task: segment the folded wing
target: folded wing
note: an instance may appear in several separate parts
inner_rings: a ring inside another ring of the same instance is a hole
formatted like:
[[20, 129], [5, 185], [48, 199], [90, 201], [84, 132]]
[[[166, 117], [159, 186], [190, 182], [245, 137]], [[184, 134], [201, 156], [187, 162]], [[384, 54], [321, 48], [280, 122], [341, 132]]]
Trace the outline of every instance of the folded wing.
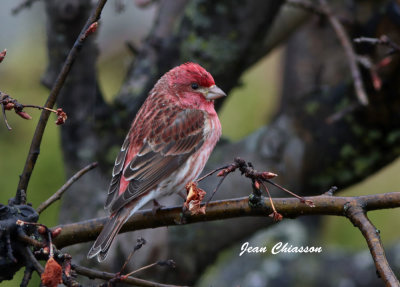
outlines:
[[[204, 129], [206, 117], [205, 113], [198, 110], [186, 109], [172, 114], [174, 115], [158, 120], [163, 122], [154, 121], [152, 131], [144, 141], [143, 146], [133, 159], [125, 165], [129, 140], [126, 139], [114, 166], [113, 177], [110, 185], [109, 194], [106, 203], [106, 207], [113, 213], [119, 210], [128, 203], [142, 195], [156, 188], [158, 184], [167, 178], [174, 172], [184, 165], [188, 158], [196, 152], [204, 144]], [[118, 196], [119, 184], [122, 176], [130, 183], [125, 191]], [[164, 128], [156, 128], [161, 126]]]

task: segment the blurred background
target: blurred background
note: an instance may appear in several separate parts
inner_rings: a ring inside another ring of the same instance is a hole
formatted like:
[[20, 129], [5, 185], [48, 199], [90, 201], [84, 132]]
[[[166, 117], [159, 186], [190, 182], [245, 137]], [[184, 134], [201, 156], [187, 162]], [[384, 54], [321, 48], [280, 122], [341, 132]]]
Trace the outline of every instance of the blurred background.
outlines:
[[[49, 91], [40, 84], [41, 78], [47, 67], [46, 29], [46, 16], [43, 1], [35, 2], [31, 8], [23, 10], [16, 15], [12, 15], [11, 11], [19, 1], [3, 0], [0, 11], [0, 50], [7, 48], [7, 56], [0, 66], [0, 90], [23, 103], [28, 104], [43, 105], [48, 95]], [[223, 128], [223, 137], [234, 141], [238, 141], [269, 122], [277, 112], [282, 91], [285, 45], [281, 45], [268, 55], [245, 71], [240, 80], [240, 86], [234, 88], [219, 113]], [[137, 7], [133, 1], [122, 1], [125, 7], [121, 12], [113, 1], [109, 1], [104, 10], [97, 38], [100, 55], [97, 66], [99, 74], [99, 83], [104, 96], [109, 102], [118, 93], [132, 58], [126, 46], [127, 41], [139, 45], [151, 28], [157, 9], [155, 4], [143, 9]], [[2, 119], [0, 123], [0, 185], [2, 189], [0, 196], [2, 204], [6, 204], [8, 199], [14, 196], [18, 182], [40, 112], [32, 109], [26, 111], [34, 118], [28, 121], [20, 118], [10, 111], [7, 115], [13, 131], [8, 131]], [[58, 189], [66, 180], [60, 143], [60, 128], [52, 123], [56, 119], [52, 115], [43, 140], [39, 158], [30, 183], [28, 200], [35, 208]], [[366, 242], [357, 229], [344, 217], [323, 216], [316, 242], [326, 250], [345, 250], [356, 251], [367, 250]], [[350, 196], [399, 191], [400, 181], [400, 161], [396, 160], [358, 183], [340, 192], [340, 196]], [[389, 246], [398, 241], [400, 230], [394, 223], [400, 215], [400, 209], [372, 212], [368, 214], [372, 222], [379, 228], [381, 237], [385, 246]], [[49, 226], [57, 225], [59, 216], [59, 202], [46, 210], [40, 222]], [[204, 286], [211, 286], [213, 278], [207, 279], [207, 273], [204, 280]], [[21, 279], [11, 282], [3, 282], [3, 286], [13, 286]], [[289, 224], [293, 221], [285, 221], [275, 227], [285, 224]], [[236, 115], [240, 109], [240, 118]], [[280, 197], [287, 196], [281, 193]]]

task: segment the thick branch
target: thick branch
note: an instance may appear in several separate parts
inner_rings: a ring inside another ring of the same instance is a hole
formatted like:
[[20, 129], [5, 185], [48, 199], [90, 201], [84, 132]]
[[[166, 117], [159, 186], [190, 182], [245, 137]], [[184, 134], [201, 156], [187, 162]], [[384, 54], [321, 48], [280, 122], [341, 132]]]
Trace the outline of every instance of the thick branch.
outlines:
[[[330, 215], [347, 216], [355, 226], [359, 227], [367, 241], [378, 272], [388, 286], [398, 286], [398, 282], [386, 259], [380, 239], [376, 232], [376, 228], [371, 224], [366, 216], [365, 212], [373, 210], [400, 207], [400, 192], [355, 197], [336, 197], [329, 194], [306, 198], [314, 203], [316, 207], [312, 207], [294, 198], [274, 198], [274, 203], [279, 213], [288, 218], [293, 218], [305, 215]], [[199, 214], [191, 216], [185, 216], [185, 223], [192, 223], [248, 216], [268, 216], [272, 211], [271, 203], [267, 198], [263, 198], [258, 202], [249, 202], [249, 197], [211, 202], [207, 207], [206, 214]], [[142, 211], [133, 215], [123, 227], [120, 233], [136, 230], [181, 224], [181, 207], [173, 207], [159, 210], [155, 216], [151, 210]], [[107, 219], [100, 218], [72, 224], [61, 225], [62, 233], [56, 238], [54, 243], [59, 248], [95, 239], [101, 230]]]
[[[380, 209], [400, 207], [400, 192], [381, 194], [356, 197], [337, 197], [326, 195], [305, 198], [305, 199], [314, 201], [315, 207], [311, 207], [294, 198], [275, 198], [274, 203], [278, 211], [286, 218], [294, 218], [305, 215], [332, 215], [345, 216], [347, 207], [350, 204], [357, 206], [364, 206], [365, 211]], [[254, 208], [249, 205], [249, 199], [245, 197], [235, 199], [218, 201], [211, 202], [207, 207], [206, 214], [201, 214], [185, 217], [185, 223], [192, 223], [225, 219], [230, 218], [249, 216], [268, 216], [272, 211], [270, 203], [267, 198], [263, 198], [260, 207]], [[164, 226], [179, 225], [180, 221], [181, 207], [161, 208], [154, 216], [152, 210], [147, 210], [141, 211], [133, 215], [122, 228], [121, 233], [131, 231]], [[106, 218], [99, 218], [76, 223], [57, 226], [62, 228], [61, 234], [54, 240], [54, 244], [59, 248], [93, 240], [97, 237], [106, 221]]]
[[347, 211], [347, 216], [355, 226], [359, 228], [366, 240], [369, 248], [377, 270], [380, 276], [384, 281], [387, 286], [400, 286], [400, 284], [398, 280], [390, 267], [385, 255], [383, 247], [379, 234], [379, 230], [371, 223], [362, 207], [360, 206], [350, 206]]

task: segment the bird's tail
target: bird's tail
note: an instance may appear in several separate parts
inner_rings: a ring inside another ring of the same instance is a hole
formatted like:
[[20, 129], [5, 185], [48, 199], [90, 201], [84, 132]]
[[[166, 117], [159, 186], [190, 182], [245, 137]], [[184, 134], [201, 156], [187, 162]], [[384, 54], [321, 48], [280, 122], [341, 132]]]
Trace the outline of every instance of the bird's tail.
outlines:
[[110, 247], [112, 243], [122, 226], [129, 217], [129, 210], [123, 208], [110, 217], [88, 253], [87, 257], [90, 258], [97, 256], [98, 261], [100, 262], [105, 260]]

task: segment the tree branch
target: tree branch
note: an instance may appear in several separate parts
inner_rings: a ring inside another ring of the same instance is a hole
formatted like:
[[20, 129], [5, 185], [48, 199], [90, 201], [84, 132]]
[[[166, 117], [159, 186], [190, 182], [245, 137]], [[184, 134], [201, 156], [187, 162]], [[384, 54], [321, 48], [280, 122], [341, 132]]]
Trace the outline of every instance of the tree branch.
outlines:
[[362, 79], [361, 73], [358, 67], [357, 62], [356, 55], [353, 48], [350, 40], [342, 24], [338, 19], [332, 12], [328, 4], [325, 0], [319, 0], [320, 6], [315, 5], [311, 2], [302, 0], [287, 0], [286, 2], [291, 5], [296, 7], [301, 8], [316, 14], [322, 16], [326, 17], [329, 21], [341, 44], [345, 52], [352, 76], [355, 90], [357, 97], [359, 101], [362, 105], [368, 105], [368, 100], [367, 96]]
[[[100, 17], [101, 12], [107, 0], [99, 0], [98, 4], [84, 26], [68, 55], [60, 72], [51, 90], [45, 105], [46, 108], [53, 108], [54, 105], [74, 62], [87, 36], [87, 33], [92, 24], [97, 21]], [[17, 190], [17, 195], [22, 189], [26, 192], [29, 181], [37, 159], [39, 154], [41, 142], [44, 132], [50, 113], [49, 111], [43, 110], [42, 112], [32, 140], [29, 152], [27, 157], [22, 175], [21, 175]]]
[[20, 3], [15, 7], [12, 9], [11, 13], [14, 15], [18, 14], [20, 12], [24, 9], [27, 8], [29, 8], [36, 2], [40, 0], [24, 0], [24, 1]]
[[63, 193], [75, 182], [82, 176], [89, 171], [96, 167], [97, 167], [98, 164], [99, 163], [95, 162], [88, 165], [79, 171], [73, 176], [58, 190], [49, 198], [47, 200], [40, 204], [36, 211], [39, 213], [39, 214], [54, 202], [60, 199]]
[[[347, 207], [350, 204], [364, 207], [364, 211], [400, 207], [400, 192], [354, 197], [340, 197], [325, 195], [310, 197], [305, 197], [306, 200], [312, 200], [316, 207], [311, 207], [301, 202], [295, 198], [274, 198], [274, 203], [277, 210], [286, 218], [294, 218], [305, 215], [332, 215], [345, 216]], [[255, 208], [250, 206], [248, 197], [210, 202], [206, 210], [206, 214], [200, 214], [189, 216], [185, 216], [185, 224], [207, 221], [211, 221], [238, 217], [251, 216], [268, 216], [272, 210], [270, 202], [267, 198], [262, 197], [259, 207]], [[144, 210], [136, 213], [130, 218], [121, 230], [121, 233], [149, 228], [154, 228], [163, 226], [180, 225], [181, 207], [162, 208], [154, 215], [152, 210]], [[60, 235], [54, 239], [54, 244], [59, 248], [93, 240], [98, 236], [107, 218], [103, 217], [70, 224], [59, 225], [53, 228], [61, 227], [62, 231]]]
[[43, 273], [44, 269], [44, 268], [37, 260], [30, 249], [30, 247], [29, 246], [25, 246], [24, 249], [25, 255], [28, 259], [31, 264], [32, 264], [33, 268], [37, 271], [39, 275]]
[[394, 42], [386, 35], [383, 35], [378, 38], [363, 37], [359, 37], [352, 40], [356, 43], [367, 43], [373, 45], [381, 45], [386, 46], [392, 49], [393, 52], [395, 52], [399, 53], [400, 51], [400, 46]]
[[345, 52], [349, 65], [354, 83], [354, 87], [359, 101], [362, 105], [368, 105], [368, 100], [367, 95], [363, 84], [362, 79], [361, 73], [357, 64], [356, 55], [353, 48], [350, 40], [343, 26], [340, 22], [332, 13], [329, 6], [325, 0], [320, 0], [321, 5], [326, 13], [325, 13], [341, 44]]
[[376, 267], [377, 271], [380, 276], [384, 281], [387, 286], [400, 286], [400, 283], [391, 269], [387, 260], [385, 254], [381, 240], [380, 241], [379, 231], [370, 221], [367, 216], [366, 213], [362, 207], [358, 205], [351, 205], [347, 210], [346, 215], [354, 225], [359, 228], [367, 242], [369, 248]]

